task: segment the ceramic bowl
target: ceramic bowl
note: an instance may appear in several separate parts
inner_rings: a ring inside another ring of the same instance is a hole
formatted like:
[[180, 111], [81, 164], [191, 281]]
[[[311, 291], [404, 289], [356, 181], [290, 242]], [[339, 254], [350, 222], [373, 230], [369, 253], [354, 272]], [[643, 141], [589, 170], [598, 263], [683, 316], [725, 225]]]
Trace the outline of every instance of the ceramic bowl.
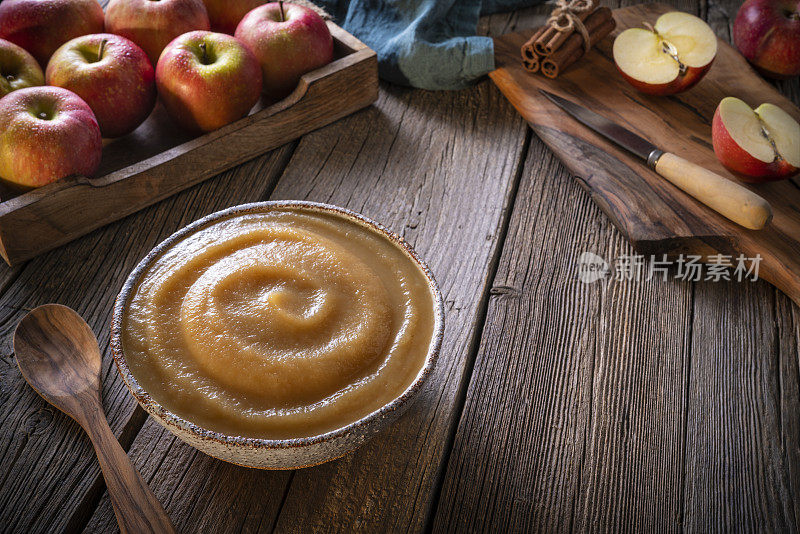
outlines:
[[[162, 425], [185, 442], [203, 452], [219, 459], [243, 466], [267, 469], [290, 469], [317, 465], [342, 456], [356, 448], [372, 436], [388, 426], [401, 415], [429, 377], [438, 355], [443, 335], [444, 317], [442, 295], [428, 267], [405, 240], [379, 224], [355, 212], [331, 205], [301, 201], [271, 201], [236, 206], [207, 216], [181, 229], [156, 246], [136, 267], [130, 274], [116, 300], [111, 328], [111, 344], [116, 365], [126, 385], [141, 406]], [[171, 412], [152, 398], [138, 383], [127, 364], [121, 341], [122, 314], [141, 276], [161, 253], [186, 236], [215, 221], [234, 215], [280, 209], [289, 207], [298, 207], [310, 210], [337, 214], [384, 236], [400, 247], [425, 275], [433, 298], [435, 323], [432, 339], [424, 364], [413, 383], [397, 398], [361, 419], [336, 430], [310, 437], [287, 439], [264, 439], [228, 435], [203, 428]]]

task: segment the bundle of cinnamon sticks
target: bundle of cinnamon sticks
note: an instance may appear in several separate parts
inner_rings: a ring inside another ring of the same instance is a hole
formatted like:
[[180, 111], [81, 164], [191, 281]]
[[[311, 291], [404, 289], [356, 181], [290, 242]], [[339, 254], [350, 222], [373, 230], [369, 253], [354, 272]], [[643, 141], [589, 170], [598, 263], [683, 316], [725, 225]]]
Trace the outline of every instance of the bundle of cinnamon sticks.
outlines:
[[525, 69], [531, 72], [539, 71], [549, 78], [555, 78], [567, 68], [578, 60], [594, 46], [614, 30], [616, 25], [610, 9], [606, 7], [597, 7], [595, 0], [558, 0], [558, 6], [548, 20], [548, 24], [538, 29], [534, 34], [521, 48], [522, 59]]

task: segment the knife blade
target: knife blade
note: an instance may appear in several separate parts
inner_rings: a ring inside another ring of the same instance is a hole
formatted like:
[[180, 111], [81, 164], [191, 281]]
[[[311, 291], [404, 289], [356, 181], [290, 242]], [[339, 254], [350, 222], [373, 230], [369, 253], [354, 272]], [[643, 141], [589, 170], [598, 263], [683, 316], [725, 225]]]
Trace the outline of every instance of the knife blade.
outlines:
[[766, 200], [743, 186], [664, 150], [624, 127], [576, 103], [544, 90], [538, 90], [557, 106], [582, 124], [647, 162], [648, 167], [702, 203], [738, 224], [757, 231], [767, 225], [772, 218], [772, 208]]
[[653, 152], [659, 150], [656, 146], [643, 138], [616, 123], [609, 120], [602, 116], [557, 95], [540, 89], [541, 93], [559, 107], [581, 123], [638, 156], [647, 161]]

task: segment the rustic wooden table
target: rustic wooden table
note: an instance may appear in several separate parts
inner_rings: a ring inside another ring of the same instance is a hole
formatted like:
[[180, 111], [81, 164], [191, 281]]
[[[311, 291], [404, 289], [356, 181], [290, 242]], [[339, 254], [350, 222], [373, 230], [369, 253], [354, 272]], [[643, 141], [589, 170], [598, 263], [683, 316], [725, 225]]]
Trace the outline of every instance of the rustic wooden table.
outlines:
[[[17, 268], [0, 267], [0, 532], [114, 532], [117, 526], [90, 443], [76, 424], [46, 404], [22, 380], [12, 352], [11, 333], [24, 312], [37, 305], [53, 301], [72, 306], [89, 321], [105, 352], [103, 404], [115, 432], [182, 532], [440, 531], [575, 530], [687, 531], [797, 531], [800, 520], [800, 309], [766, 283], [651, 281], [583, 284], [575, 277], [575, 259], [586, 250], [610, 259], [633, 251], [557, 160], [531, 132], [488, 79], [463, 92], [428, 92], [383, 85], [377, 104]], [[266, 199], [305, 199], [334, 203], [365, 213], [405, 236], [429, 262], [446, 298], [447, 328], [439, 365], [421, 397], [397, 424], [350, 455], [322, 466], [291, 472], [266, 472], [237, 467], [208, 457], [173, 437], [139, 409], [115, 370], [108, 348], [111, 305], [127, 274], [149, 249], [181, 226], [228, 206]], [[739, 1], [684, 0], [674, 4], [707, 20], [727, 40]], [[482, 20], [483, 33], [498, 34], [537, 25], [547, 6]], [[800, 103], [798, 79], [777, 86]]]

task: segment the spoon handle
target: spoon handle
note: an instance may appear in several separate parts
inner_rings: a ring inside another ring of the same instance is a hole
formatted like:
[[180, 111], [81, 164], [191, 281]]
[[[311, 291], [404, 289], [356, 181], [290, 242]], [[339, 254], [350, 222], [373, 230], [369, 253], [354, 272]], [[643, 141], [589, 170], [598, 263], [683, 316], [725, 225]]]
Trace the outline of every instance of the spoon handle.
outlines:
[[130, 460], [111, 430], [101, 409], [90, 411], [89, 423], [85, 426], [96, 451], [119, 526], [123, 534], [174, 534], [175, 530], [166, 512]]

